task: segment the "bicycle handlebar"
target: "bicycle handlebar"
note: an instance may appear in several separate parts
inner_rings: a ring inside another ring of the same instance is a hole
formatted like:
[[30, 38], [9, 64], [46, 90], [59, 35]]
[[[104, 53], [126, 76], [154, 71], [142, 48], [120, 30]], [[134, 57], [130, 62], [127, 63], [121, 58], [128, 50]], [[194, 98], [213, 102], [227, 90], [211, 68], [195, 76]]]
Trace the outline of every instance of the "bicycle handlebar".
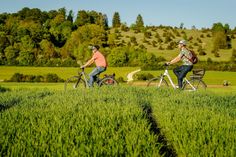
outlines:
[[80, 68], [83, 73], [84, 73], [85, 69], [85, 67], [82, 67]]
[[167, 63], [164, 63], [164, 66], [168, 66], [167, 67], [171, 65]]
[[78, 70], [78, 74], [84, 73], [85, 69], [84, 71], [85, 68], [84, 67], [80, 67], [81, 71], [80, 73], [80, 70]]

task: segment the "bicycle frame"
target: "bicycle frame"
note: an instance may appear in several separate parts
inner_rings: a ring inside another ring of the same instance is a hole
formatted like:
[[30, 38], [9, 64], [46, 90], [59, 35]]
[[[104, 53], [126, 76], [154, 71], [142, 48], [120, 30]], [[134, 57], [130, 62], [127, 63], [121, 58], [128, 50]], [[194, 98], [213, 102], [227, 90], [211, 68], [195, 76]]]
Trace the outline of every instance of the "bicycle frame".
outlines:
[[82, 72], [80, 72], [80, 77], [82, 75], [86, 85], [86, 89], [87, 88], [89, 87], [88, 80], [86, 76], [86, 73], [84, 72], [84, 68], [82, 68]]
[[[84, 68], [82, 68], [81, 71], [78, 71], [78, 75], [74, 76], [71, 77], [66, 80], [64, 86], [65, 92], [67, 88], [77, 89], [77, 87], [81, 87], [90, 88], [89, 81], [89, 75], [86, 74]], [[111, 76], [105, 76], [101, 79], [100, 79], [98, 74], [97, 77], [95, 81], [93, 82], [96, 83], [98, 87], [100, 87], [106, 85], [117, 85], [118, 83], [114, 78], [115, 75], [114, 74]]]
[[[158, 87], [160, 87], [163, 80], [166, 75], [168, 79], [174, 89], [177, 89], [177, 87], [174, 83], [170, 76], [168, 71], [168, 67], [167, 66], [164, 72], [164, 74], [161, 74], [161, 79], [158, 85]], [[194, 91], [197, 89], [190, 83], [186, 77], [184, 79], [185, 83], [188, 83], [191, 87], [193, 90]]]
[[[85, 76], [89, 76], [85, 73], [84, 68], [80, 68], [83, 70], [80, 72], [79, 73], [80, 77], [83, 77], [84, 80], [86, 85], [86, 88], [89, 88], [89, 82], [88, 84], [89, 79]], [[98, 85], [100, 80], [99, 75], [97, 75], [97, 76], [97, 80], [95, 81]]]
[[174, 89], [176, 89], [176, 87], [171, 78], [168, 72], [168, 68], [167, 70], [166, 68], [164, 74], [161, 74], [161, 79], [159, 85], [158, 86], [159, 88], [165, 76], [168, 76], [166, 77], [170, 80], [169, 81]]
[[198, 90], [186, 79], [188, 78], [184, 78], [185, 82], [186, 80], [186, 85], [188, 83], [191, 87], [193, 90], [194, 91]]

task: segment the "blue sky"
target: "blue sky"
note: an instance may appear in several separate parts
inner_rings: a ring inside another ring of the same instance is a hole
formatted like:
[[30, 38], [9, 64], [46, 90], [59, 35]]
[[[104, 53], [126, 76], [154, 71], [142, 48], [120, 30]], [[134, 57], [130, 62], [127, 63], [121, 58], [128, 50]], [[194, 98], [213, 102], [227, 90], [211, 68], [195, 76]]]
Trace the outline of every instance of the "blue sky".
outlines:
[[154, 25], [158, 26], [162, 24], [166, 26], [175, 26], [179, 27], [181, 23], [184, 23], [184, 27], [191, 28], [193, 25], [198, 28], [211, 28], [214, 23], [220, 22], [224, 24], [229, 24], [231, 28], [236, 28], [236, 0], [0, 0], [0, 13], [6, 12], [11, 13], [16, 12], [20, 10], [24, 7], [34, 8], [38, 8], [43, 11], [56, 10], [65, 7], [67, 11], [73, 10], [75, 17], [77, 14], [78, 10], [87, 10], [89, 11], [94, 10], [100, 12], [107, 15], [109, 21], [109, 25], [111, 25], [112, 19], [114, 12], [119, 12], [121, 21], [127, 23], [128, 26], [133, 23], [135, 23], [138, 14], [142, 15], [145, 25]]

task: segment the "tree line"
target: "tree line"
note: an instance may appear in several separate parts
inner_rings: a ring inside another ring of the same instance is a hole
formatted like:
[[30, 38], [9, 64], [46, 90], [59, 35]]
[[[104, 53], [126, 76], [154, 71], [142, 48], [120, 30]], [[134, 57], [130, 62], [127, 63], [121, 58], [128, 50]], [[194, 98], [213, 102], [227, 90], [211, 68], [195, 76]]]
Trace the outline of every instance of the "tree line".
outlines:
[[[65, 8], [63, 8], [46, 12], [36, 8], [31, 9], [26, 7], [16, 13], [8, 14], [10, 13], [4, 13], [0, 14], [0, 65], [43, 66], [77, 66], [77, 61], [85, 62], [91, 56], [91, 52], [87, 49], [88, 45], [95, 44], [100, 45], [107, 56], [111, 61], [111, 66], [137, 65], [139, 66], [144, 63], [139, 61], [143, 56], [150, 57], [144, 50], [139, 50], [128, 47], [119, 49], [118, 51], [122, 51], [121, 54], [116, 54], [115, 50], [111, 48], [108, 41], [109, 39], [108, 32], [109, 28], [108, 23], [108, 19], [106, 15], [95, 11], [87, 11], [79, 10], [76, 17], [74, 17], [72, 9], [68, 14]], [[121, 23], [120, 20], [119, 13], [115, 12], [113, 20], [113, 27], [120, 27]], [[154, 61], [159, 60], [153, 54]], [[123, 56], [120, 58], [117, 56]]]
[[[114, 36], [115, 34], [110, 32], [111, 28], [120, 28], [125, 31], [132, 29], [137, 32], [141, 32], [145, 31], [144, 23], [141, 15], [139, 14], [134, 24], [129, 27], [124, 23], [121, 22], [119, 13], [115, 11], [112, 21], [112, 26], [109, 28], [107, 15], [96, 11], [91, 11], [79, 10], [76, 17], [71, 9], [68, 13], [64, 7], [57, 10], [43, 11], [36, 8], [31, 9], [26, 7], [16, 13], [4, 13], [0, 14], [0, 65], [40, 66], [78, 66], [77, 61], [81, 61], [81, 65], [91, 57], [91, 53], [87, 46], [94, 44], [99, 45], [108, 59], [109, 66], [139, 66], [150, 69], [155, 68], [159, 62], [166, 60], [162, 57], [157, 57], [151, 53], [147, 53], [147, 49], [140, 47], [139, 48], [129, 45], [120, 45], [115, 43]], [[217, 43], [214, 52], [221, 48], [230, 47], [230, 41], [227, 37], [227, 33], [229, 32], [229, 26], [219, 23], [213, 26], [213, 31], [215, 31], [215, 36], [217, 36], [215, 43]]]

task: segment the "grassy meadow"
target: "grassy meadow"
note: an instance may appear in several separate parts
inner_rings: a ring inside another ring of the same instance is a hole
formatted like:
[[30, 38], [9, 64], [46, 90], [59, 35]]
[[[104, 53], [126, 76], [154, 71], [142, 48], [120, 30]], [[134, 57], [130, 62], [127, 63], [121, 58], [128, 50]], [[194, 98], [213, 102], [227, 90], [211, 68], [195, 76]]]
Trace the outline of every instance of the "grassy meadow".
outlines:
[[[135, 37], [138, 45], [143, 45], [147, 50], [147, 52], [155, 54], [157, 56], [161, 56], [165, 58], [167, 60], [173, 59], [174, 57], [178, 55], [179, 51], [177, 47], [177, 46], [173, 49], [171, 50], [167, 49], [168, 45], [171, 42], [167, 42], [166, 43], [165, 38], [167, 34], [172, 34], [172, 41], [177, 42], [182, 39], [184, 38], [184, 36], [188, 38], [188, 47], [189, 47], [197, 53], [195, 54], [199, 54], [198, 49], [200, 45], [206, 54], [204, 55], [198, 55], [198, 56], [201, 61], [205, 61], [209, 58], [210, 58], [214, 61], [220, 62], [221, 61], [229, 61], [232, 55], [232, 50], [236, 48], [236, 38], [232, 39], [231, 42], [232, 48], [230, 49], [220, 49], [218, 52], [220, 57], [216, 57], [213, 52], [212, 54], [213, 46], [213, 41], [212, 32], [209, 30], [205, 30], [183, 29], [177, 29], [179, 28], [173, 29], [164, 28], [154, 29], [150, 28], [145, 31], [152, 33], [151, 34], [150, 38], [145, 37], [144, 33], [140, 32], [141, 33], [135, 33], [135, 31], [131, 30], [130, 30], [126, 32], [119, 29], [113, 29], [110, 31], [114, 33], [118, 31], [119, 37], [117, 40], [118, 43], [124, 41], [122, 42], [126, 43], [130, 42], [130, 37]], [[153, 45], [152, 42], [157, 42], [156, 46]], [[156, 37], [157, 33], [160, 37], [158, 38]], [[157, 41], [161, 38], [162, 42]], [[193, 38], [190, 41], [189, 38]], [[160, 49], [161, 46], [164, 49]], [[147, 42], [144, 42], [144, 38], [145, 40]]]
[[[61, 78], [65, 80], [71, 76], [76, 75], [79, 70], [79, 68], [71, 67], [33, 67], [5, 66], [1, 66], [0, 69], [0, 80], [4, 81], [2, 80], [10, 79], [14, 73], [19, 73], [27, 75], [31, 74], [32, 75], [45, 75], [49, 73], [53, 73], [58, 75]], [[216, 85], [220, 86], [223, 84], [224, 80], [226, 80], [230, 82], [232, 86], [236, 86], [236, 72], [220, 71], [206, 71], [205, 75], [203, 79], [206, 83], [208, 85]], [[115, 73], [117, 78], [121, 77], [125, 80], [127, 80], [127, 74], [135, 70], [139, 69], [139, 67], [109, 67], [105, 73], [103, 74], [110, 74]], [[164, 72], [164, 70], [158, 71], [142, 71], [138, 73], [149, 73], [155, 76], [157, 76]], [[176, 77], [171, 69], [169, 72], [171, 76], [175, 83], [177, 83]], [[86, 71], [88, 73], [92, 71], [92, 68], [87, 68]], [[191, 71], [190, 73], [187, 75], [191, 75]]]
[[[16, 73], [21, 73], [27, 75], [31, 74], [32, 75], [45, 75], [49, 73], [53, 73], [58, 75], [60, 78], [65, 79], [66, 79], [77, 74], [80, 69], [79, 67], [29, 67], [11, 66], [0, 66], [0, 80], [9, 79], [10, 79], [13, 74]], [[139, 68], [133, 67], [121, 67], [117, 68], [109, 67], [105, 73], [103, 74], [110, 74], [115, 73], [117, 78], [120, 77], [126, 78], [126, 76], [128, 73], [138, 69]], [[88, 73], [92, 71], [92, 68], [86, 68], [85, 71], [86, 72]]]

